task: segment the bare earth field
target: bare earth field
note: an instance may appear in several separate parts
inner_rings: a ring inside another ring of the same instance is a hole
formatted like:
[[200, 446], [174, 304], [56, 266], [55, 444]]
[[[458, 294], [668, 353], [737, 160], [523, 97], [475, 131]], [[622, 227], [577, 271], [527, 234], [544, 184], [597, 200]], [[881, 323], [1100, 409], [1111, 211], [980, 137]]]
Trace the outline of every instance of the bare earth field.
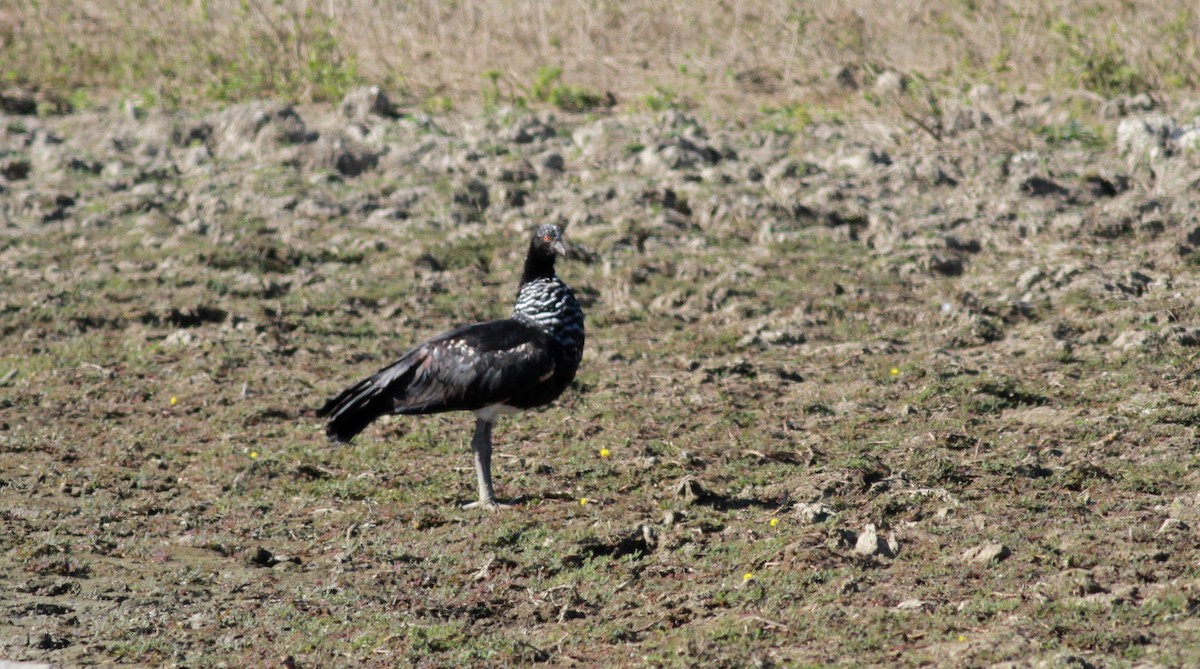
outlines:
[[[1075, 99], [1006, 94], [982, 86], [921, 122], [820, 118], [792, 127], [724, 124], [672, 111], [586, 115], [513, 112], [433, 117], [390, 108], [362, 90], [343, 105], [300, 107], [257, 101], [210, 112], [0, 116], [0, 658], [79, 666], [289, 667], [668, 666], [1184, 667], [1200, 664], [1199, 278], [1200, 216], [1196, 105], [1138, 97], [1099, 104], [1093, 126], [1073, 120]], [[588, 346], [576, 384], [551, 408], [502, 421], [496, 430], [498, 491], [518, 508], [496, 514], [458, 509], [474, 497], [468, 414], [382, 420], [349, 446], [328, 445], [313, 411], [328, 396], [427, 337], [460, 323], [507, 315], [532, 225], [562, 223], [573, 251], [558, 267], [587, 310]]]

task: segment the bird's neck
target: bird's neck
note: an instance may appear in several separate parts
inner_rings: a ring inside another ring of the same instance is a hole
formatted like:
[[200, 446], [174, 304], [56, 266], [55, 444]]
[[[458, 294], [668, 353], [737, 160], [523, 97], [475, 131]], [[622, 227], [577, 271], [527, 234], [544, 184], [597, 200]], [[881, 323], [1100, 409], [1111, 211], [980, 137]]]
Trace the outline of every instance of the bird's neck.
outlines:
[[521, 281], [522, 286], [537, 279], [546, 278], [551, 278], [555, 276], [555, 260], [553, 255], [546, 254], [531, 250], [525, 260]]

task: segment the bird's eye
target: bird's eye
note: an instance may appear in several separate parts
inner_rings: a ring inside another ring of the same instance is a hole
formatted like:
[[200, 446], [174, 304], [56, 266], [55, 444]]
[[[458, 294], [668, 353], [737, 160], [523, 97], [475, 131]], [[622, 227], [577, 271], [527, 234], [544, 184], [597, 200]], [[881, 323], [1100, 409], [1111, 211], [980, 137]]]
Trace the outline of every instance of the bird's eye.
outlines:
[[553, 241], [553, 239], [552, 235], [543, 235], [543, 240], [547, 242]]

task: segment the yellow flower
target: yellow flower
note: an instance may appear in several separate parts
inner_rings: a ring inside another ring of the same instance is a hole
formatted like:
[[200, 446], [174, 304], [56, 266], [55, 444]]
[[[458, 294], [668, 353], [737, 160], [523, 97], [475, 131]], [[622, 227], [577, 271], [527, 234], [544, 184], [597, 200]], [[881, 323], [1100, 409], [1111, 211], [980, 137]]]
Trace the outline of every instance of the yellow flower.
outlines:
[[251, 451], [248, 456], [252, 459], [256, 459], [260, 456], [259, 455], [257, 451]]
[[958, 641], [961, 642], [966, 642], [967, 640], [966, 636], [964, 635], [959, 635], [958, 637]]
[[176, 396], [172, 396], [169, 402], [171, 406], [175, 406], [178, 402], [178, 398]]
[[892, 367], [889, 372], [891, 376], [897, 376], [901, 373], [899, 368], [895, 367]]
[[769, 522], [770, 526], [772, 527], [776, 527], [779, 523], [779, 522], [778, 518], [771, 518]]
[[581, 506], [585, 506], [588, 504], [589, 500], [585, 497], [580, 499], [580, 502]]
[[609, 458], [611, 455], [611, 451], [606, 448], [600, 448], [599, 453], [600, 457], [605, 458]]
[[747, 582], [754, 579], [755, 577], [753, 573], [748, 572], [743, 575], [743, 582]]

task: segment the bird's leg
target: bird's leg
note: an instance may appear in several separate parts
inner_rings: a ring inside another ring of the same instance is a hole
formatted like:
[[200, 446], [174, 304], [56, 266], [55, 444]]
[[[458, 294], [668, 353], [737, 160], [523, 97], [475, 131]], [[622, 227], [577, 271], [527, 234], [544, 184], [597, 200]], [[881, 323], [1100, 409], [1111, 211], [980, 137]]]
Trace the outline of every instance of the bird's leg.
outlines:
[[477, 476], [479, 496], [479, 501], [464, 505], [463, 509], [478, 508], [483, 508], [495, 510], [509, 506], [496, 503], [491, 477], [492, 431], [493, 423], [482, 419], [477, 419], [475, 432], [472, 441], [472, 448]]

